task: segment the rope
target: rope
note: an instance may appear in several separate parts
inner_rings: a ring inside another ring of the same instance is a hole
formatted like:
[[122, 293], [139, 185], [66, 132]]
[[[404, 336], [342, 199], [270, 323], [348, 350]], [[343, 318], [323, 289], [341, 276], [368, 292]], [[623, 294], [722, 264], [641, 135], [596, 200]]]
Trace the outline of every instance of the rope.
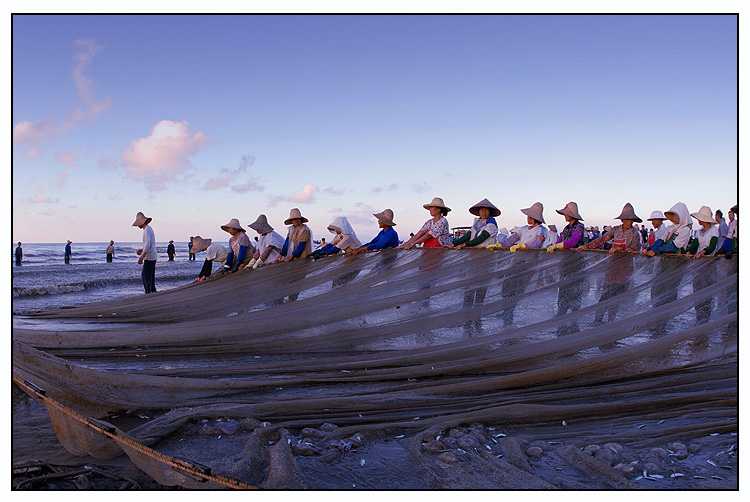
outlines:
[[118, 436], [115, 429], [107, 426], [93, 419], [87, 418], [52, 398], [46, 395], [45, 391], [35, 385], [20, 378], [14, 373], [11, 378], [15, 384], [33, 394], [38, 399], [71, 417], [119, 443], [123, 443], [142, 454], [171, 467], [176, 470], [202, 479], [206, 481], [212, 481], [223, 486], [236, 489], [255, 489], [255, 487], [224, 476], [210, 473], [210, 468], [198, 465], [186, 460], [170, 457], [141, 444], [127, 437]]

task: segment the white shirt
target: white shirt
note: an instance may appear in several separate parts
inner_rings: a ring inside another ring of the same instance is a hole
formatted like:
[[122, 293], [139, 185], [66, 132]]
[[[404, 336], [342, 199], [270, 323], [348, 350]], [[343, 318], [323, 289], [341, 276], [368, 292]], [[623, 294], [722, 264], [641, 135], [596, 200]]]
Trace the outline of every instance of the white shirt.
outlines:
[[143, 248], [141, 256], [142, 256], [144, 261], [156, 261], [157, 257], [155, 237], [153, 229], [147, 224], [143, 229]]
[[224, 264], [226, 261], [228, 254], [228, 250], [223, 246], [215, 243], [211, 243], [206, 250], [206, 259], [211, 261], [215, 261]]
[[536, 227], [532, 228], [528, 225], [517, 228], [517, 232], [519, 236], [518, 244], [522, 243], [528, 245], [534, 242], [539, 235], [546, 237], [547, 233], [547, 229], [542, 225], [537, 225]]
[[[258, 250], [261, 258], [269, 246], [273, 246], [281, 250], [283, 247], [285, 240], [282, 236], [274, 231], [273, 231], [260, 235], [258, 241]], [[273, 249], [265, 261], [269, 263], [275, 260], [279, 255], [279, 251]]]

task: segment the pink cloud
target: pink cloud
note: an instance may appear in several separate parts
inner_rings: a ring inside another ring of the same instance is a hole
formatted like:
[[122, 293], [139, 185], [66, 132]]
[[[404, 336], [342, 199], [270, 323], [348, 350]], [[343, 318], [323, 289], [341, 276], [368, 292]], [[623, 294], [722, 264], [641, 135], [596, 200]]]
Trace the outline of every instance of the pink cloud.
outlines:
[[318, 191], [318, 187], [313, 184], [305, 184], [301, 192], [294, 193], [289, 200], [292, 202], [305, 203], [309, 203], [314, 202], [314, 194]]
[[32, 147], [24, 153], [24, 158], [32, 159], [36, 159], [41, 157], [42, 153], [41, 149], [36, 147]]
[[39, 187], [36, 193], [33, 197], [27, 198], [26, 201], [32, 203], [56, 203], [59, 202], [55, 199], [51, 199], [45, 196], [46, 192], [46, 187]]
[[153, 127], [149, 136], [133, 141], [130, 146], [122, 152], [122, 164], [127, 174], [132, 178], [146, 182], [150, 190], [163, 190], [169, 182], [179, 179], [191, 165], [188, 158], [201, 150], [210, 141], [209, 137], [200, 132], [192, 134], [188, 122], [184, 121], [178, 122], [166, 120], [162, 120]]
[[56, 180], [57, 184], [61, 186], [65, 184], [68, 178], [68, 175], [67, 168], [63, 168], [57, 176]]
[[77, 161], [78, 151], [74, 150], [70, 152], [66, 152], [62, 150], [58, 150], [55, 156], [56, 161], [68, 166], [78, 168]]
[[264, 187], [260, 184], [259, 179], [251, 176], [247, 179], [246, 183], [232, 186], [232, 190], [239, 193], [244, 193], [252, 191], [263, 191]]
[[76, 108], [59, 124], [55, 124], [53, 116], [49, 115], [43, 119], [35, 122], [26, 120], [16, 123], [13, 128], [13, 143], [31, 143], [49, 141], [55, 136], [66, 133], [74, 128], [78, 123], [90, 121], [110, 107], [112, 100], [108, 97], [100, 101], [95, 98], [92, 91], [93, 81], [83, 74], [101, 49], [94, 39], [80, 39], [75, 41], [76, 51], [73, 58], [77, 63], [72, 72], [72, 77], [80, 98], [85, 106]]

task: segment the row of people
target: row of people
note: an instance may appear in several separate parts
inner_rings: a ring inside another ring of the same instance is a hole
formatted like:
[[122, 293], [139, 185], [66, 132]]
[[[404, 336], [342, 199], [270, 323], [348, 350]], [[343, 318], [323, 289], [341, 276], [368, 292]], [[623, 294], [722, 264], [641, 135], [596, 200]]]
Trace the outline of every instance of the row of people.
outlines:
[[[393, 248], [408, 250], [416, 246], [427, 247], [509, 249], [512, 253], [520, 249], [546, 249], [549, 253], [559, 249], [593, 250], [608, 247], [610, 254], [620, 251], [640, 252], [652, 256], [665, 253], [683, 254], [695, 258], [714, 253], [730, 256], [737, 251], [737, 225], [738, 205], [729, 210], [732, 215], [726, 238], [719, 242], [720, 236], [710, 209], [704, 205], [698, 213], [690, 213], [684, 203], [677, 203], [667, 212], [654, 211], [648, 219], [654, 226], [653, 243], [647, 243], [633, 224], [644, 221], [636, 215], [632, 205], [628, 202], [617, 217], [622, 223], [607, 230], [593, 239], [589, 238], [576, 202], [572, 201], [556, 212], [565, 218], [566, 224], [559, 236], [555, 225], [545, 226], [542, 202], [520, 210], [527, 217], [527, 225], [514, 228], [510, 234], [501, 233], [495, 218], [502, 214], [500, 210], [486, 198], [469, 208], [469, 212], [476, 217], [469, 231], [457, 238], [452, 237], [447, 217], [451, 210], [440, 197], [435, 197], [431, 202], [423, 205], [431, 216], [416, 234], [400, 245], [392, 210], [388, 209], [374, 214], [381, 230], [373, 240], [362, 245], [346, 217], [338, 216], [327, 228], [334, 236], [331, 242], [312, 251], [312, 230], [305, 224], [309, 221], [297, 208], [291, 209], [289, 218], [283, 223], [289, 227], [286, 238], [281, 237], [268, 222], [263, 213], [249, 227], [258, 233], [256, 249], [237, 218], [220, 227], [230, 234], [228, 250], [199, 236], [191, 238], [193, 253], [207, 251], [206, 261], [197, 282], [211, 276], [212, 262], [216, 261], [223, 265], [217, 273], [234, 272], [245, 267], [256, 268], [264, 263], [273, 263], [310, 257], [314, 259], [343, 252], [352, 255], [374, 250]], [[691, 238], [692, 216], [702, 227], [695, 238]], [[673, 223], [669, 228], [662, 224], [665, 219]]]

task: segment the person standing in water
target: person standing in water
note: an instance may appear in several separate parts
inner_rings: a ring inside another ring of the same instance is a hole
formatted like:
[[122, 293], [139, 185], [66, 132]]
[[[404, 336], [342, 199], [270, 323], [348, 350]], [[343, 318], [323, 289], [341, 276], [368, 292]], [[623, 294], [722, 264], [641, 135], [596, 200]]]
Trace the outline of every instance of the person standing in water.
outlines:
[[68, 239], [65, 249], [64, 260], [67, 265], [68, 263], [69, 265], [72, 254], [72, 250], [71, 246], [72, 242]]
[[15, 250], [15, 264], [19, 267], [22, 263], [23, 255], [22, 246], [21, 248], [22, 243], [19, 241], [16, 249]]
[[114, 249], [114, 242], [115, 241], [111, 240], [109, 245], [106, 250], [106, 259], [107, 263], [111, 263], [113, 260], [115, 250]]
[[176, 252], [175, 250], [174, 241], [170, 240], [168, 245], [167, 248], [168, 260], [170, 261], [174, 261], [174, 257]]
[[142, 280], [144, 285], [145, 293], [148, 294], [156, 291], [155, 286], [155, 268], [157, 257], [155, 235], [149, 224], [153, 219], [145, 216], [142, 212], [138, 212], [135, 220], [132, 225], [142, 229], [143, 231], [143, 247], [136, 252], [139, 256], [138, 264], [143, 265], [142, 274]]

